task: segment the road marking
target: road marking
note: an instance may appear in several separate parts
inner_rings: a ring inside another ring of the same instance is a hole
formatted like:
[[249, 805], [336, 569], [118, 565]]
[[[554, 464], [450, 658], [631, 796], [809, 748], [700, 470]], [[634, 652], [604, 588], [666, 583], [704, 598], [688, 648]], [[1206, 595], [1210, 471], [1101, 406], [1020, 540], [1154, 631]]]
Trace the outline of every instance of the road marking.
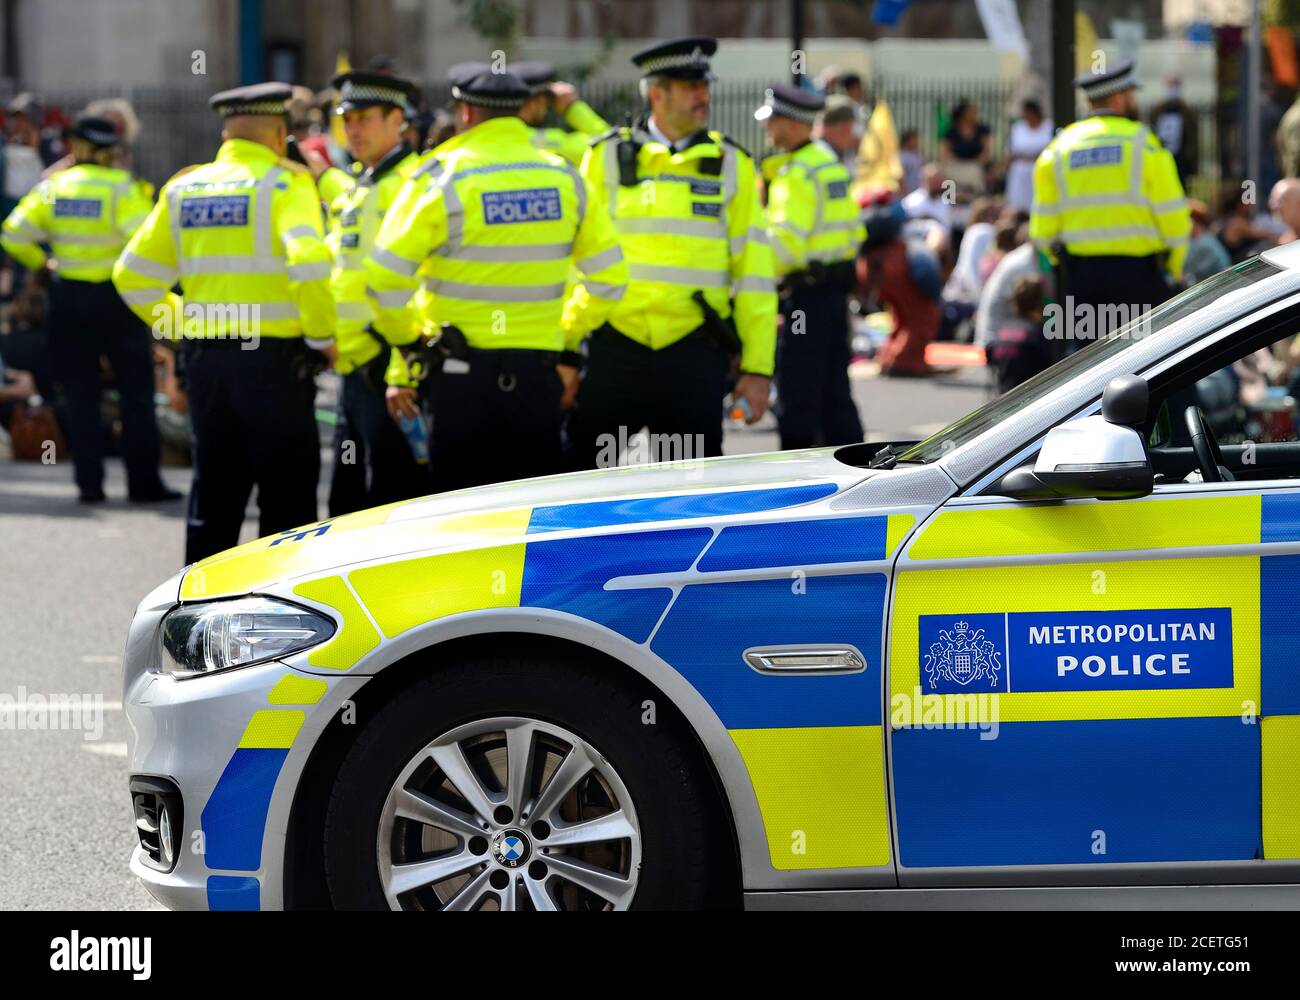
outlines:
[[80, 748], [88, 752], [100, 755], [125, 758], [127, 754], [127, 744], [123, 742], [83, 742]]

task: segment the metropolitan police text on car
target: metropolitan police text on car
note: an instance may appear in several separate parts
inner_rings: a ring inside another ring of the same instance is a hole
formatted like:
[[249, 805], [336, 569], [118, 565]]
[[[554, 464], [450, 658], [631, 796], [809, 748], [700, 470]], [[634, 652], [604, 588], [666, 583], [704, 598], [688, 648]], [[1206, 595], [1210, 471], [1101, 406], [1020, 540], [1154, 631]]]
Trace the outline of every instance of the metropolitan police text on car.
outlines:
[[1004, 693], [1139, 689], [1232, 687], [1233, 679], [1231, 612], [1229, 608], [1198, 608], [1087, 612], [1016, 612], [960, 616], [924, 614], [920, 620], [922, 666], [931, 693], [956, 693], [977, 689]]
[[563, 218], [559, 190], [553, 188], [505, 191], [489, 191], [482, 194], [484, 219], [487, 224], [557, 221]]

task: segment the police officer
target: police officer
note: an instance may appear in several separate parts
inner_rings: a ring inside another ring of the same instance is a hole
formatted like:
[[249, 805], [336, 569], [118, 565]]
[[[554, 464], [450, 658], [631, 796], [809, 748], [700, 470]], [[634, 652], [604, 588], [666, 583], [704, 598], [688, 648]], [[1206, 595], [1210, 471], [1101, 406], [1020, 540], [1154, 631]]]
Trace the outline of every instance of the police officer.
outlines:
[[1163, 302], [1181, 277], [1191, 229], [1189, 211], [1173, 157], [1139, 119], [1133, 64], [1126, 63], [1112, 70], [1077, 79], [1087, 98], [1092, 114], [1063, 129], [1036, 161], [1029, 236], [1057, 263], [1059, 279], [1056, 298], [1065, 308], [1065, 322], [1072, 323], [1082, 307], [1091, 307], [1092, 332], [1103, 336], [1121, 321], [1137, 318], [1141, 311]]
[[734, 353], [738, 353], [740, 375], [734, 395], [748, 406], [751, 424], [766, 411], [774, 362], [777, 300], [754, 164], [748, 153], [720, 132], [707, 130], [715, 39], [695, 36], [654, 46], [634, 56], [650, 112], [633, 126], [614, 129], [590, 148], [581, 167], [618, 231], [631, 276], [628, 291], [609, 315], [583, 308], [580, 287], [573, 317], [574, 332], [591, 335], [587, 370], [569, 427], [576, 466], [593, 467], [610, 459], [611, 444], [646, 428], [673, 441], [674, 455], [720, 455], [722, 444], [722, 403]]
[[[562, 326], [566, 278], [572, 264], [586, 276], [586, 309], [603, 316], [626, 291], [627, 270], [612, 226], [590, 187], [567, 161], [534, 147], [530, 130], [517, 115], [530, 90], [510, 73], [492, 73], [485, 65], [454, 67], [452, 79], [458, 134], [428, 155], [386, 214], [367, 265], [368, 285], [376, 303], [375, 328], [392, 343], [412, 341], [422, 329], [438, 330], [437, 341], [420, 360], [432, 412], [430, 463], [436, 489], [445, 490], [556, 472], [560, 467], [561, 404], [566, 385], [577, 383], [577, 339]], [[414, 315], [409, 305], [423, 277], [428, 295], [420, 315]]]
[[[165, 487], [159, 475], [160, 440], [154, 409], [153, 345], [149, 332], [129, 310], [110, 282], [114, 261], [151, 209], [151, 188], [125, 171], [110, 165], [121, 136], [108, 119], [81, 115], [74, 124], [71, 140], [72, 165], [32, 188], [5, 221], [0, 244], [38, 280], [50, 274], [50, 354], [66, 395], [76, 481], [82, 503], [103, 502], [103, 432], [100, 415], [101, 382], [100, 358], [107, 355], [118, 392], [129, 499], [138, 502], [175, 500], [181, 495]], [[52, 256], [48, 259], [40, 244], [49, 244]]]
[[[316, 520], [320, 443], [314, 413], [315, 371], [333, 358], [334, 307], [329, 288], [330, 254], [324, 241], [319, 196], [308, 169], [286, 158], [288, 84], [266, 83], [221, 92], [209, 102], [224, 117], [223, 142], [214, 161], [182, 171], [163, 187], [158, 202], [114, 267], [113, 280], [129, 306], [160, 333], [184, 339], [194, 459], [185, 556], [190, 563], [236, 544], [251, 490], [257, 486], [260, 534], [269, 535]], [[182, 296], [169, 290], [179, 280]]]
[[[557, 80], [554, 67], [548, 63], [537, 61], [511, 63], [508, 70], [520, 79], [531, 91], [520, 111], [520, 116], [533, 131], [533, 141], [536, 146], [561, 156], [576, 166], [580, 164], [590, 142], [609, 130], [609, 124], [587, 104], [578, 97], [577, 89], [571, 84]], [[573, 130], [542, 127], [551, 106]]]
[[788, 84], [774, 83], [767, 92], [766, 102], [755, 112], [777, 152], [763, 159], [760, 167], [766, 190], [768, 232], [779, 282], [782, 328], [778, 344], [778, 422], [782, 450], [860, 442], [864, 435], [848, 379], [849, 341], [848, 295], [855, 282], [854, 261], [866, 234], [856, 203], [849, 197], [850, 174], [831, 147], [811, 137], [812, 127], [826, 100], [818, 95]]
[[391, 348], [370, 325], [374, 308], [366, 294], [365, 263], [385, 214], [420, 157], [403, 139], [407, 106], [417, 93], [413, 82], [376, 72], [352, 71], [335, 76], [330, 85], [341, 95], [335, 112], [342, 116], [351, 153], [366, 167], [360, 179], [331, 205], [327, 241], [334, 256], [331, 280], [336, 319], [337, 371], [343, 376], [336, 427], [334, 464], [329, 501], [330, 516], [388, 503], [429, 492], [427, 464], [420, 464], [387, 409], [384, 395]]

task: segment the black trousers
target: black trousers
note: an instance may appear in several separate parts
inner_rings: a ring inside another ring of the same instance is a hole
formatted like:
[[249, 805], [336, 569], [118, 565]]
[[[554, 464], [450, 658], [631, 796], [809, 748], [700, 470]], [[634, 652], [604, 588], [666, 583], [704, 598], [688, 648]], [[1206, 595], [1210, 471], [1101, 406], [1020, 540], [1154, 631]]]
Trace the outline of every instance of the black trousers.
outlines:
[[334, 441], [334, 460], [328, 506], [330, 517], [423, 495], [432, 490], [428, 466], [417, 463], [400, 428], [386, 410], [384, 374], [389, 354], [385, 351], [366, 365], [343, 376]]
[[450, 362], [423, 383], [423, 401], [432, 415], [429, 464], [435, 493], [525, 478], [549, 475], [562, 471], [561, 456], [562, 381], [555, 369], [556, 353], [522, 350], [471, 350], [466, 372], [458, 362]]
[[780, 302], [784, 325], [778, 344], [777, 367], [778, 404], [777, 415], [782, 450], [851, 444], [863, 441], [863, 428], [852, 396], [848, 370], [850, 355], [847, 293], [837, 288], [823, 286], [796, 290]]
[[569, 420], [572, 468], [591, 469], [616, 461], [620, 447], [643, 428], [669, 442], [665, 456], [663, 443], [655, 456], [661, 460], [721, 456], [723, 403], [731, 363], [724, 349], [699, 329], [665, 348], [654, 350], [632, 340], [607, 324], [592, 335], [587, 368], [575, 408]]
[[[1066, 338], [1057, 349], [1069, 353], [1085, 347], [1170, 298], [1171, 290], [1163, 275], [1159, 256], [1138, 257], [1126, 256], [1082, 256], [1067, 255], [1065, 261], [1065, 292], [1074, 309], [1067, 308], [1062, 325]], [[1081, 329], [1081, 307], [1091, 308], [1090, 337], [1080, 339], [1078, 335], [1089, 331]], [[1072, 325], [1077, 336], [1072, 339], [1067, 337]]]
[[66, 400], [67, 429], [73, 454], [76, 483], [84, 497], [102, 494], [105, 435], [101, 423], [101, 355], [108, 358], [119, 400], [122, 429], [122, 449], [130, 496], [145, 496], [163, 489], [159, 474], [160, 440], [154, 407], [154, 376], [151, 332], [125, 305], [111, 282], [89, 282], [55, 278], [50, 287], [49, 348], [55, 378], [63, 387]]
[[236, 545], [252, 488], [257, 486], [260, 534], [266, 536], [316, 521], [321, 446], [314, 414], [315, 381], [307, 366], [307, 350], [300, 340], [260, 339], [255, 349], [243, 350], [239, 340], [187, 343], [186, 372], [193, 437], [193, 472], [187, 528], [186, 559], [189, 563]]

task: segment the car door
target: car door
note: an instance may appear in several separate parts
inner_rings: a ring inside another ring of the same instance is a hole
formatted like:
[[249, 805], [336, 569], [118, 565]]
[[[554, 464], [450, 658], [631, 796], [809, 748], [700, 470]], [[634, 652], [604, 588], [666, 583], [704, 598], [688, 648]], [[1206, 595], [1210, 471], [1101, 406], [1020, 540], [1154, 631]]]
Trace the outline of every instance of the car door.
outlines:
[[[1261, 596], [1281, 597], [1297, 578], [1291, 563], [1271, 569], [1260, 544], [1283, 530], [1300, 540], [1300, 493], [1284, 509], [1262, 500], [1258, 483], [1169, 486], [1139, 500], [1030, 502], [992, 496], [957, 497], [945, 504], [910, 538], [896, 565], [889, 657], [889, 748], [900, 885], [1105, 884], [1237, 881], [1262, 857], [1270, 831], [1294, 850], [1294, 820], [1269, 821], [1267, 809], [1295, 814], [1278, 790], [1262, 794], [1261, 769], [1270, 744], [1261, 744]], [[1300, 629], [1269, 617], [1274, 633], [1294, 649]], [[1294, 689], [1273, 696], [1294, 713]]]

